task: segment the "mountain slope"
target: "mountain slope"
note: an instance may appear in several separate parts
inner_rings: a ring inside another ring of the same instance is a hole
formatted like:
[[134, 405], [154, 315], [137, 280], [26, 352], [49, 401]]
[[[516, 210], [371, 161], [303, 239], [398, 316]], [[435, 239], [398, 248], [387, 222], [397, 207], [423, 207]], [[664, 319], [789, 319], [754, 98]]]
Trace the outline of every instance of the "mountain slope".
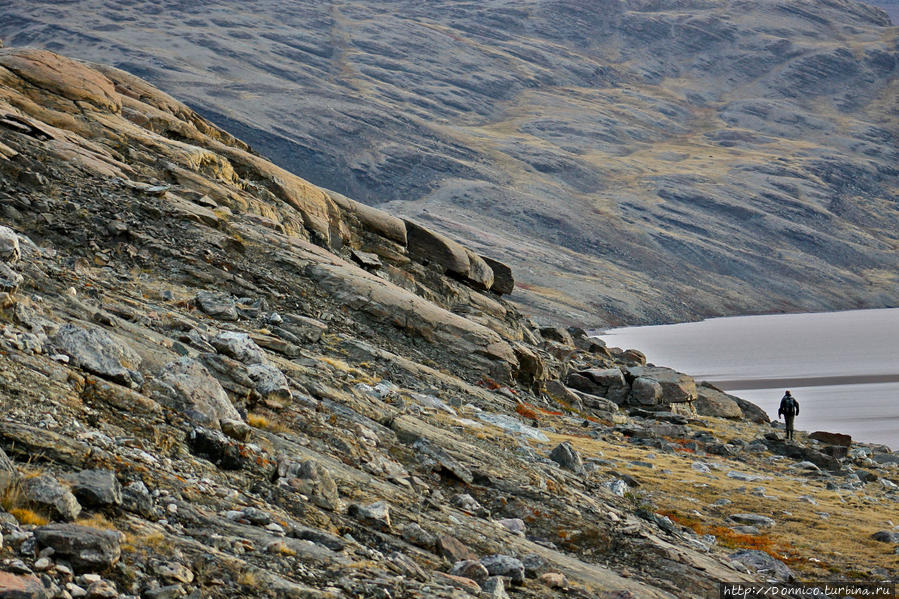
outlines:
[[607, 2], [518, 0], [486, 2], [296, 2], [285, 13], [282, 3], [188, 2], [110, 4], [88, 0], [68, 4], [4, 2], [0, 36], [9, 44], [31, 44], [111, 63], [144, 77], [174, 93], [284, 167], [320, 185], [422, 221], [516, 266], [521, 285], [514, 298], [545, 317], [591, 324], [675, 320], [741, 312], [894, 306], [899, 298], [899, 263], [897, 30], [879, 9], [848, 1]]

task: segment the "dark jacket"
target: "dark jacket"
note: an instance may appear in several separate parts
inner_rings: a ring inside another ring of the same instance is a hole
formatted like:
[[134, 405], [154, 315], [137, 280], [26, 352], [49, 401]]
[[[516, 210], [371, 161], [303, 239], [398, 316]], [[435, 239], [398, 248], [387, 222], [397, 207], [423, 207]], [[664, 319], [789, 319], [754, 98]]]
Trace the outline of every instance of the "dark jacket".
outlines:
[[786, 395], [782, 398], [778, 412], [778, 415], [791, 416], [795, 416], [799, 414], [799, 403], [790, 395]]

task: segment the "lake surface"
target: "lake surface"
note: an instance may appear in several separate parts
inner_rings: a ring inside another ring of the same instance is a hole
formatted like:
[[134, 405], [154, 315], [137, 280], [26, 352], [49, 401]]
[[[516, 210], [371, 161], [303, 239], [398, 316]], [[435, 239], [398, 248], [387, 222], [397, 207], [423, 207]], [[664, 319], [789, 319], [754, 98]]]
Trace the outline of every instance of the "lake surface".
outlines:
[[810, 431], [821, 430], [851, 434], [858, 441], [886, 444], [899, 450], [899, 308], [824, 313], [717, 318], [695, 323], [615, 329], [597, 334], [610, 346], [638, 349], [646, 354], [648, 361], [689, 374], [698, 381], [706, 380], [732, 394], [756, 403], [774, 419], [784, 390], [789, 389], [800, 403], [800, 414], [795, 421], [797, 429]]

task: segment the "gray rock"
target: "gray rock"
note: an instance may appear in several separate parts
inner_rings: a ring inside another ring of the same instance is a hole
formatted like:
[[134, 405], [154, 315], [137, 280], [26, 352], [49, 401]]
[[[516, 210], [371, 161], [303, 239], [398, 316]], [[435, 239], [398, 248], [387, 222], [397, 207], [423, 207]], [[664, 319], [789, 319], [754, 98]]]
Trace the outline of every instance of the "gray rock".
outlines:
[[502, 578], [499, 576], [494, 576], [489, 578], [481, 585], [482, 591], [480, 597], [488, 599], [509, 599], [508, 595], [505, 591], [505, 585]]
[[130, 387], [134, 381], [133, 371], [140, 367], [142, 359], [123, 340], [114, 338], [102, 329], [94, 328], [86, 328], [72, 324], [66, 324], [61, 327], [53, 337], [53, 342], [60, 351], [70, 357], [76, 365], [86, 371]]
[[71, 524], [52, 524], [35, 529], [34, 533], [39, 546], [50, 547], [54, 550], [54, 558], [67, 560], [76, 571], [103, 571], [118, 562], [121, 553], [120, 543], [123, 536], [119, 531], [104, 530]]
[[122, 505], [122, 489], [112, 470], [84, 470], [67, 476], [66, 480], [71, 484], [74, 495], [83, 506], [90, 507], [101, 507], [113, 505]]
[[872, 536], [873, 539], [884, 543], [890, 543], [899, 544], [899, 532], [893, 531], [888, 531], [884, 530], [874, 533]]
[[185, 594], [184, 587], [180, 584], [174, 584], [146, 590], [142, 593], [142, 599], [181, 599]]
[[268, 363], [256, 363], [247, 366], [247, 374], [254, 383], [256, 391], [261, 395], [264, 402], [270, 407], [281, 408], [289, 404], [293, 397], [287, 378], [280, 370]]
[[379, 501], [366, 506], [354, 504], [349, 507], [348, 513], [359, 520], [382, 529], [389, 530], [391, 526], [389, 503], [383, 501]]
[[432, 549], [435, 547], [437, 540], [436, 536], [423, 529], [419, 524], [413, 522], [408, 524], [403, 528], [402, 535], [403, 539], [412, 544], [427, 549]]
[[496, 522], [511, 532], [517, 534], [524, 535], [526, 531], [526, 524], [521, 518], [508, 518], [499, 520]]
[[232, 438], [241, 442], [246, 442], [249, 438], [252, 432], [252, 427], [241, 420], [227, 419], [222, 419], [220, 422], [220, 426], [223, 433]]
[[[283, 315], [283, 324], [281, 328], [286, 330], [306, 343], [315, 343], [319, 341], [323, 333], [327, 331], [327, 325], [315, 319], [303, 316], [288, 313]], [[279, 331], [275, 329], [276, 334]]]
[[454, 576], [459, 576], [471, 579], [480, 584], [489, 577], [489, 573], [485, 567], [478, 560], [463, 560], [455, 563], [449, 573]]
[[220, 320], [231, 321], [236, 321], [239, 317], [235, 300], [230, 294], [217, 292], [203, 291], [199, 291], [196, 295], [196, 300], [197, 304], [203, 312], [212, 317]]
[[153, 499], [143, 482], [137, 481], [124, 486], [122, 493], [122, 505], [124, 509], [148, 519], [152, 517], [155, 512]]
[[507, 265], [494, 259], [485, 256], [481, 256], [485, 263], [490, 267], [493, 272], [493, 284], [490, 289], [496, 293], [506, 295], [513, 292], [515, 283], [512, 269]]
[[491, 576], [505, 576], [511, 578], [514, 583], [523, 583], [525, 576], [525, 569], [523, 563], [518, 559], [507, 555], [497, 554], [483, 557], [480, 561]]
[[[697, 392], [695, 382], [691, 377], [668, 368], [639, 366], [627, 368], [629, 375], [635, 378], [633, 385], [632, 395], [633, 401], [641, 405], [657, 405], [663, 407], [667, 407], [673, 404], [692, 402], [696, 397]], [[638, 390], [638, 380], [641, 386]], [[658, 383], [658, 388], [652, 383]]]
[[775, 521], [770, 517], [749, 513], [742, 513], [740, 514], [732, 514], [730, 517], [731, 520], [738, 523], [763, 528], [770, 528], [775, 526]]
[[756, 550], [741, 550], [729, 555], [730, 559], [739, 562], [768, 577], [772, 577], [782, 581], [791, 581], [795, 580], [795, 575], [788, 566], [779, 560], [772, 557], [767, 553]]
[[562, 467], [577, 473], [583, 472], [583, 463], [580, 454], [571, 446], [569, 442], [565, 441], [556, 446], [549, 455], [549, 458], [556, 462]]
[[50, 596], [44, 586], [38, 578], [30, 574], [22, 575], [18, 575], [11, 572], [0, 571], [0, 596], [4, 599], [49, 599]]
[[61, 484], [50, 475], [43, 474], [35, 477], [23, 479], [21, 483], [22, 491], [28, 503], [38, 511], [48, 515], [53, 519], [67, 521], [74, 521], [81, 512], [81, 507], [76, 498], [67, 487]]
[[607, 369], [589, 369], [570, 374], [566, 380], [566, 384], [570, 387], [590, 394], [608, 399], [617, 405], [621, 405], [626, 400], [630, 389], [621, 370], [617, 368]]
[[21, 258], [21, 253], [18, 235], [11, 229], [5, 226], [0, 226], [0, 260], [7, 262], [11, 264], [16, 262]]
[[697, 395], [694, 406], [698, 415], [738, 420], [744, 418], [744, 414], [735, 397], [729, 395], [706, 384], [700, 384], [697, 388]]
[[224, 331], [216, 335], [210, 342], [213, 347], [220, 353], [230, 357], [246, 365], [267, 363], [264, 351], [245, 333], [228, 331]]
[[189, 357], [183, 357], [164, 365], [157, 377], [162, 384], [154, 389], [153, 397], [160, 403], [183, 414], [195, 423], [212, 428], [220, 428], [220, 420], [242, 420], [240, 415], [231, 403], [220, 383], [209, 372], [202, 364]]
[[24, 277], [11, 268], [4, 262], [0, 262], [0, 291], [11, 293], [15, 293], [24, 281]]
[[443, 235], [405, 219], [408, 249], [411, 256], [418, 261], [437, 264], [452, 273], [467, 277], [470, 270], [470, 263], [469, 256], [464, 247]]

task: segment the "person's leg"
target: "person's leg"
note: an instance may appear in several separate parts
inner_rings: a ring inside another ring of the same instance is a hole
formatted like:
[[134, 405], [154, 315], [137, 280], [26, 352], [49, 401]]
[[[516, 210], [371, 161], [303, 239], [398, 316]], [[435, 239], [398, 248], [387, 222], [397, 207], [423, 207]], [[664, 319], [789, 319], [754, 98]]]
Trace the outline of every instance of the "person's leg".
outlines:
[[786, 438], [792, 440], [793, 438], [793, 416], [787, 415], [785, 418]]

